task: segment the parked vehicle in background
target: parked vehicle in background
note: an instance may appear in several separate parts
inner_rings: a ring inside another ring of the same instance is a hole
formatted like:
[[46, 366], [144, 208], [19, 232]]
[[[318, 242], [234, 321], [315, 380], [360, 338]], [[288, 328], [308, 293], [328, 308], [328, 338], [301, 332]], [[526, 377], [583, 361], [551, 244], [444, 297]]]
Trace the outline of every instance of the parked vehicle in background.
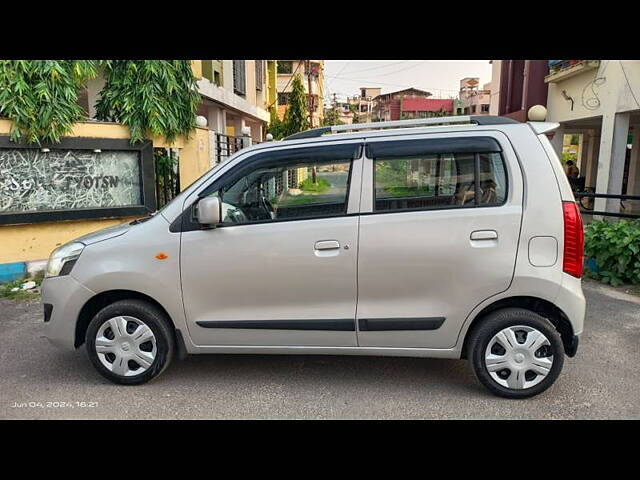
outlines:
[[575, 355], [586, 309], [581, 286], [583, 243], [581, 219], [566, 175], [546, 136], [557, 124], [538, 122], [520, 123], [497, 116], [438, 118], [325, 127], [241, 150], [224, 164], [200, 178], [154, 216], [82, 237], [52, 252], [42, 290], [48, 338], [67, 349], [84, 346], [99, 373], [116, 383], [141, 384], [161, 374], [176, 355], [213, 353], [375, 355], [468, 359], [477, 378], [494, 394], [512, 398], [530, 397], [549, 388], [561, 372], [565, 355]]

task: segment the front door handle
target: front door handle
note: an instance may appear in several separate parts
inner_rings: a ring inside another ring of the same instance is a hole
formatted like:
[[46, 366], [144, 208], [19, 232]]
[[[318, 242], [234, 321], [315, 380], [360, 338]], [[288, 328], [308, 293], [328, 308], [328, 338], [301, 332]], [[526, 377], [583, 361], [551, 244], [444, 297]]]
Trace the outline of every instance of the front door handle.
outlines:
[[328, 250], [339, 249], [340, 245], [338, 241], [332, 240], [328, 240], [326, 241], [317, 241], [314, 248], [317, 250]]
[[498, 239], [498, 233], [494, 230], [480, 230], [471, 232], [470, 239], [475, 241], [480, 240], [494, 240]]

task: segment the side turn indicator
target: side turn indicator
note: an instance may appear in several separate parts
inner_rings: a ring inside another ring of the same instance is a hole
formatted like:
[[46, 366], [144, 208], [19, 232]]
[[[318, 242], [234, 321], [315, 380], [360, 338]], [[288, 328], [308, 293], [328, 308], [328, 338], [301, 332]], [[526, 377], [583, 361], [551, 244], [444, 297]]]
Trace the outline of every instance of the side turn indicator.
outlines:
[[162, 252], [160, 252], [155, 255], [155, 257], [156, 259], [161, 260], [167, 259], [168, 257], [169, 256]]

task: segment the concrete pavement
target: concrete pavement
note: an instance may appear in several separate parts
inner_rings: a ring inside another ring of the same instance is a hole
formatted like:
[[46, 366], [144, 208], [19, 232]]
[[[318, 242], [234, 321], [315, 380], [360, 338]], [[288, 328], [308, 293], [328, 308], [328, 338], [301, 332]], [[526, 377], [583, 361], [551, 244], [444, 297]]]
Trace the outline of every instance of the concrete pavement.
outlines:
[[577, 357], [565, 359], [564, 370], [554, 386], [540, 396], [522, 401], [500, 399], [489, 394], [475, 379], [465, 361], [425, 359], [368, 357], [235, 355], [193, 356], [182, 362], [176, 361], [161, 377], [146, 385], [131, 387], [113, 385], [101, 377], [89, 363], [84, 348], [76, 352], [60, 352], [42, 337], [42, 315], [39, 301], [14, 301], [0, 298], [0, 419], [96, 419], [196, 419], [200, 418], [347, 419], [545, 419], [640, 418], [640, 298], [585, 280], [584, 287], [587, 303], [586, 326]]

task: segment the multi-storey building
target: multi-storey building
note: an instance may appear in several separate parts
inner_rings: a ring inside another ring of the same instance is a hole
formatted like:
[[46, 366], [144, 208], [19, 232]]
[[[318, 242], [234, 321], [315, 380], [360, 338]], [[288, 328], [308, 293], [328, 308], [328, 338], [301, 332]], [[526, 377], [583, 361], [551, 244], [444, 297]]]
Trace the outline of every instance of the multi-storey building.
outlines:
[[526, 121], [529, 108], [535, 105], [546, 105], [547, 95], [547, 87], [543, 80], [548, 71], [547, 60], [492, 60], [492, 75], [489, 114], [504, 116], [520, 121]]
[[353, 97], [347, 97], [347, 103], [355, 109], [359, 124], [360, 123], [368, 123], [373, 121], [374, 106], [375, 106], [374, 98], [378, 97], [381, 92], [381, 88], [360, 87], [360, 94]]
[[373, 121], [379, 121], [400, 120], [402, 111], [402, 100], [406, 98], [416, 99], [418, 98], [425, 99], [433, 95], [429, 92], [414, 88], [410, 88], [402, 90], [379, 95], [373, 98]]
[[249, 134], [253, 142], [262, 142], [270, 117], [269, 109], [276, 107], [277, 100], [276, 91], [276, 60], [194, 60], [193, 67], [202, 100], [197, 113], [206, 118], [210, 132], [211, 156], [212, 165], [219, 162], [239, 148], [239, 137], [245, 132]]
[[475, 77], [466, 77], [460, 81], [460, 86], [459, 97], [460, 103], [457, 107], [456, 114], [467, 115], [490, 115], [490, 102], [491, 98], [490, 83], [484, 85], [482, 89], [478, 89], [479, 83], [479, 78]]
[[293, 79], [296, 74], [300, 74], [302, 78], [302, 82], [307, 95], [311, 112], [310, 127], [317, 127], [321, 125], [324, 114], [323, 102], [324, 96], [324, 60], [278, 60], [277, 65], [277, 110], [279, 118], [283, 119], [284, 115], [289, 104], [289, 96], [291, 92]]

